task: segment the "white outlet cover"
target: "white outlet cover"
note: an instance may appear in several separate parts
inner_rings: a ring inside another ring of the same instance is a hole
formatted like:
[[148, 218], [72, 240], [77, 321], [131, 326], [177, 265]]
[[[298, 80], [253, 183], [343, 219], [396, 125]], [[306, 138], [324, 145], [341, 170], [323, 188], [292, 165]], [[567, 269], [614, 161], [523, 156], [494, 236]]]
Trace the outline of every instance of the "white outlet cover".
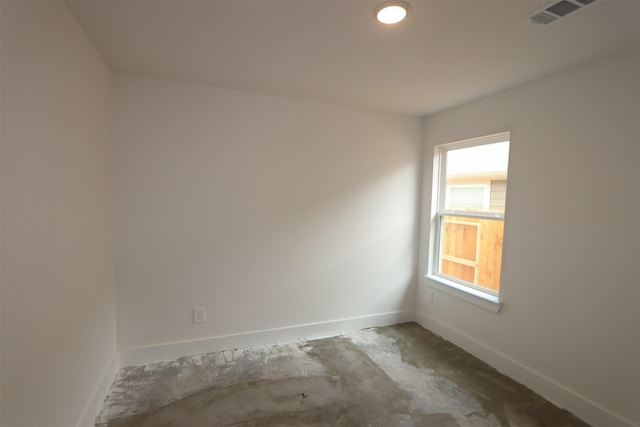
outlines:
[[206, 318], [206, 311], [205, 307], [195, 307], [193, 310], [193, 323], [201, 323], [205, 322]]

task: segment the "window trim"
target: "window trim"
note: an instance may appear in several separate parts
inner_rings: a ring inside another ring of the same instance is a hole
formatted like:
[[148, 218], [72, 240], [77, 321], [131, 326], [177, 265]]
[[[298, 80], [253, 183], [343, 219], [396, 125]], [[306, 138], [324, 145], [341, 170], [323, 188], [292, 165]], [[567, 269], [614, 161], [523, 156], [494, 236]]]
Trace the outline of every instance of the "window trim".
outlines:
[[480, 307], [485, 309], [494, 313], [498, 313], [502, 307], [504, 303], [499, 297], [493, 296], [481, 291], [479, 291], [446, 279], [442, 277], [427, 274], [422, 277], [430, 281], [426, 285], [431, 288], [448, 294]]
[[460, 298], [480, 306], [496, 313], [500, 310], [502, 303], [500, 293], [438, 272], [441, 260], [442, 244], [441, 234], [443, 229], [442, 222], [445, 216], [453, 215], [459, 217], [486, 219], [504, 221], [505, 215], [500, 213], [460, 211], [445, 209], [445, 199], [447, 192], [446, 179], [442, 179], [446, 174], [446, 153], [453, 148], [461, 149], [501, 142], [510, 141], [510, 131], [451, 143], [435, 145], [434, 150], [432, 205], [430, 227], [430, 256], [428, 260], [427, 274], [423, 276], [432, 281], [429, 286]]

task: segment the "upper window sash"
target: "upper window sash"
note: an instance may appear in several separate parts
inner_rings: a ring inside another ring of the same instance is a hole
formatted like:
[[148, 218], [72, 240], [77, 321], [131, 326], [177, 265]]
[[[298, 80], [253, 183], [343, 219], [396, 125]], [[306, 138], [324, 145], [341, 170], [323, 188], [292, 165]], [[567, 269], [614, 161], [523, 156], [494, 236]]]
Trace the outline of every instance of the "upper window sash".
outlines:
[[462, 149], [482, 145], [487, 145], [495, 143], [505, 142], [510, 140], [510, 131], [478, 138], [474, 138], [462, 141], [438, 145], [435, 150], [434, 161], [434, 167], [437, 171], [439, 185], [432, 201], [436, 207], [436, 213], [439, 215], [449, 212], [455, 212], [456, 216], [477, 217], [481, 218], [504, 219], [504, 214], [476, 212], [472, 214], [466, 211], [447, 210], [445, 205], [446, 201], [447, 189], [446, 179], [447, 175], [447, 153], [452, 150]]

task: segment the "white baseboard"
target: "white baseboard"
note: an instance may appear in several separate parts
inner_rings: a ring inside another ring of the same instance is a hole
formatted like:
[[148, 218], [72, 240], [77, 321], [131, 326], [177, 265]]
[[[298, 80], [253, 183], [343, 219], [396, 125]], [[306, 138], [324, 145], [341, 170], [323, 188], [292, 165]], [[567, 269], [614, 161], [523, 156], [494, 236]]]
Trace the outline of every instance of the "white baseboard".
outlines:
[[393, 325], [414, 320], [414, 312], [409, 310], [360, 317], [280, 328], [256, 331], [189, 341], [171, 343], [128, 349], [120, 350], [120, 365], [125, 366], [139, 365], [158, 361], [175, 359], [181, 357], [227, 350], [292, 341], [300, 339], [316, 339], [335, 335], [365, 328]]
[[560, 384], [538, 372], [526, 366], [455, 328], [430, 316], [423, 312], [416, 312], [416, 321], [423, 327], [444, 338], [490, 365], [505, 375], [521, 383], [556, 405], [569, 411], [590, 424], [596, 426], [619, 427], [640, 427], [632, 421], [614, 413], [574, 391]]
[[116, 377], [120, 368], [119, 357], [117, 351], [113, 356], [111, 362], [107, 368], [100, 382], [96, 388], [90, 400], [78, 425], [78, 427], [94, 427], [96, 418], [103, 405], [105, 399], [109, 392], [110, 388]]

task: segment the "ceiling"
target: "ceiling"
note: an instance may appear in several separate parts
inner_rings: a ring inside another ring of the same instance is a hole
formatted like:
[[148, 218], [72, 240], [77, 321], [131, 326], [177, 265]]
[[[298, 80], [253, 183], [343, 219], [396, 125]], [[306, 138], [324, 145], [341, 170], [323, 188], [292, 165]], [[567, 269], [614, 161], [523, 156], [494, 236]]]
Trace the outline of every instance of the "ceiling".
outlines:
[[546, 0], [409, 0], [413, 9], [405, 22], [387, 27], [374, 20], [373, 10], [380, 1], [354, 0], [68, 0], [67, 4], [114, 71], [320, 101], [405, 114], [426, 115], [640, 44], [640, 0], [599, 0], [549, 25], [541, 26], [530, 23], [525, 16], [550, 3]]

